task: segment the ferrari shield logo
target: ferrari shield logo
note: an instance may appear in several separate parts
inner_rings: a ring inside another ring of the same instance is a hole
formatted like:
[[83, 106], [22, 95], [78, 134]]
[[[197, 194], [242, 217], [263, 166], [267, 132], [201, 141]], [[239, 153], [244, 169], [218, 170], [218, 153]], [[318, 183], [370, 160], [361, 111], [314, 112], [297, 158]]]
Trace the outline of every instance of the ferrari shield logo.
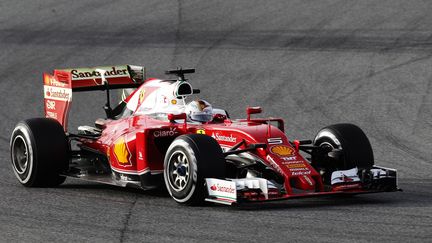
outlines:
[[141, 104], [143, 101], [145, 97], [145, 89], [143, 89], [140, 91], [139, 98], [139, 103]]

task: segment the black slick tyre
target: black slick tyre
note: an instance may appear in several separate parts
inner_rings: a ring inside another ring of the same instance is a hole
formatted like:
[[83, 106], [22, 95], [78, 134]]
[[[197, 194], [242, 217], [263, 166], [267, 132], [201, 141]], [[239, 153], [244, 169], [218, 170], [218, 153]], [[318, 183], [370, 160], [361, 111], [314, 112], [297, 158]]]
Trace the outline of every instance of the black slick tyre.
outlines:
[[225, 161], [221, 147], [212, 137], [200, 134], [190, 134], [177, 137], [169, 147], [165, 156], [164, 165], [164, 178], [167, 189], [172, 198], [178, 203], [188, 205], [195, 205], [202, 204], [206, 195], [205, 178], [216, 178], [223, 179], [225, 176]]
[[[314, 145], [321, 147], [325, 153], [312, 153], [312, 164], [314, 167], [323, 168], [329, 171], [350, 169], [356, 167], [360, 169], [366, 169], [371, 168], [374, 164], [374, 158], [372, 149], [369, 141], [366, 135], [358, 126], [351, 124], [334, 124], [336, 125], [331, 125], [324, 128], [319, 131], [314, 140]], [[338, 156], [327, 156], [332, 151], [338, 151]]]
[[28, 187], [36, 187], [55, 186], [59, 185], [65, 181], [65, 177], [60, 175], [60, 173], [66, 171], [68, 167], [68, 141], [62, 126], [55, 119], [41, 118], [34, 118], [19, 122], [16, 126], [12, 133], [10, 144], [11, 160], [14, 173], [21, 184]]

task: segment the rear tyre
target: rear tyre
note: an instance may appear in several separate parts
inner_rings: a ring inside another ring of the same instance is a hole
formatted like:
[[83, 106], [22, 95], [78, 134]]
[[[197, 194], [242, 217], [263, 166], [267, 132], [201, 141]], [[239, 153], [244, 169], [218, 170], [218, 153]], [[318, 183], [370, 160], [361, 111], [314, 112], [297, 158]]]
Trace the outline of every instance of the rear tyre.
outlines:
[[336, 124], [325, 127], [319, 131], [314, 140], [314, 145], [321, 148], [312, 154], [312, 165], [319, 171], [325, 174], [324, 179], [325, 181], [330, 179], [331, 173], [336, 170], [346, 170], [356, 167], [360, 170], [370, 168], [374, 165], [374, 158], [372, 149], [369, 141], [366, 135], [358, 126], [351, 124]]
[[195, 205], [202, 204], [206, 195], [205, 178], [215, 178], [224, 179], [225, 175], [225, 161], [221, 147], [213, 138], [205, 135], [197, 134], [190, 134], [177, 137], [168, 148], [164, 162], [164, 178], [167, 189], [173, 199], [180, 204], [191, 205]]
[[62, 126], [55, 119], [41, 118], [35, 118], [22, 121], [18, 123], [13, 131], [10, 142], [11, 160], [14, 173], [21, 184], [28, 187], [34, 187], [55, 186], [59, 185], [65, 181], [65, 177], [60, 175], [60, 173], [66, 171], [68, 167], [68, 141]]

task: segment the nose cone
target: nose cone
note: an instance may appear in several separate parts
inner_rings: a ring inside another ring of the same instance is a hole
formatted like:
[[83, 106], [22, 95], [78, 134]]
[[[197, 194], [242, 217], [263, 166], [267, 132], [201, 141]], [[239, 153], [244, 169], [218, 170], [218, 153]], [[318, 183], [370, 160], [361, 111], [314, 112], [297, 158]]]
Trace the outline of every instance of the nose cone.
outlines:
[[303, 190], [315, 190], [316, 184], [315, 180], [309, 175], [302, 175], [292, 179], [296, 182], [294, 182], [294, 187]]

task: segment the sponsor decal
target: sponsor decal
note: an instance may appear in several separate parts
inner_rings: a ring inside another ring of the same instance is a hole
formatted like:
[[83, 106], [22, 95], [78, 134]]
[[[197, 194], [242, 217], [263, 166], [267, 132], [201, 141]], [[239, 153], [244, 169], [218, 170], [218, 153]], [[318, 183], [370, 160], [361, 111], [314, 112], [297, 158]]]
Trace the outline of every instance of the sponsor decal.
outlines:
[[49, 100], [47, 100], [46, 103], [46, 108], [49, 110], [55, 110], [56, 105], [55, 101]]
[[51, 75], [47, 74], [44, 73], [43, 77], [44, 85], [49, 85], [50, 83], [50, 79], [52, 78]]
[[284, 143], [283, 142], [282, 138], [281, 137], [277, 137], [275, 138], [268, 138], [267, 141], [269, 145], [280, 144]]
[[65, 83], [57, 81], [53, 76], [46, 74], [44, 76], [44, 84], [47, 85], [59, 87], [66, 87], [67, 85]]
[[153, 134], [154, 137], [163, 137], [174, 136], [178, 133], [176, 129], [176, 127], [172, 127], [168, 130], [162, 130], [154, 131]]
[[308, 176], [304, 175], [303, 174], [303, 178], [307, 181], [310, 186], [314, 185], [314, 184], [310, 178]]
[[138, 154], [138, 160], [144, 160], [144, 159], [143, 155], [141, 151], [139, 151]]
[[167, 102], [168, 104], [168, 100], [167, 97], [164, 95], [162, 95], [162, 103], [166, 104]]
[[131, 178], [128, 176], [124, 174], [119, 173], [120, 179], [120, 180], [125, 181], [131, 181]]
[[292, 172], [293, 171], [308, 171], [309, 169], [305, 167], [306, 168], [290, 168], [288, 169]]
[[212, 137], [216, 140], [218, 141], [229, 142], [235, 143], [237, 140], [238, 139], [232, 136], [234, 135], [230, 134], [229, 136], [219, 135], [219, 133], [212, 133]]
[[311, 174], [311, 171], [307, 170], [309, 171], [292, 171], [291, 174], [294, 175], [307, 175]]
[[335, 185], [333, 186], [333, 190], [343, 190], [350, 189], [361, 188], [361, 184], [359, 183], [355, 183], [351, 184], [345, 184]]
[[205, 129], [197, 129], [196, 132], [198, 134], [206, 134], [205, 131]]
[[305, 164], [301, 161], [292, 161], [288, 162], [283, 162], [283, 163], [290, 171], [291, 172], [305, 172], [309, 171], [309, 170]]
[[[102, 74], [94, 69], [73, 69], [71, 70], [72, 80], [92, 79], [95, 78], [100, 78]], [[121, 77], [129, 76], [128, 72], [126, 68], [123, 68], [126, 66], [116, 66], [118, 67], [112, 66], [114, 67], [109, 67], [111, 69], [105, 71], [104, 75], [106, 78], [110, 78]], [[107, 67], [101, 67], [101, 69], [106, 69]]]
[[223, 180], [210, 178], [206, 178], [206, 181], [208, 193], [210, 197], [214, 197], [217, 199], [225, 201], [234, 202], [236, 201], [237, 193], [236, 187], [236, 183], [232, 181]]
[[270, 155], [266, 155], [268, 156], [266, 157], [268, 161], [269, 161], [271, 166], [275, 169], [276, 169], [277, 172], [281, 174], [285, 174], [284, 173], [276, 162], [272, 159]]
[[289, 164], [285, 165], [286, 167], [290, 169], [299, 168], [306, 168], [306, 166], [302, 163], [295, 163], [293, 164]]
[[52, 118], [57, 119], [58, 117], [57, 118], [57, 113], [49, 111], [47, 111], [46, 114], [49, 118]]
[[45, 98], [48, 98], [56, 100], [66, 101], [70, 101], [72, 96], [72, 92], [71, 89], [65, 88], [54, 87], [48, 86], [44, 86], [44, 90]]
[[285, 145], [275, 145], [277, 146], [273, 146], [270, 148], [270, 152], [281, 157], [289, 157], [294, 155], [294, 149]]
[[343, 175], [342, 174], [342, 178], [343, 182], [352, 182], [355, 180], [349, 177], [350, 176]]
[[291, 161], [282, 161], [282, 164], [286, 165], [291, 164], [295, 164], [302, 163], [303, 165], [303, 161], [299, 160], [295, 160]]
[[235, 192], [235, 188], [234, 188], [230, 186], [229, 187], [217, 184], [213, 185], [209, 188], [213, 191], [216, 191], [228, 193], [233, 193]]
[[132, 164], [130, 162], [131, 154], [128, 148], [124, 137], [120, 137], [120, 138], [116, 140], [113, 151], [115, 156], [116, 157], [119, 164], [119, 165], [123, 166], [127, 166]]
[[331, 176], [331, 184], [342, 183], [349, 183], [356, 182], [360, 181], [360, 178], [358, 176], [358, 169], [357, 167], [349, 170], [338, 171], [334, 171]]
[[292, 156], [290, 157], [281, 157], [283, 161], [284, 160], [283, 164], [291, 162], [298, 162], [296, 161], [297, 159], [297, 157], [296, 156]]

